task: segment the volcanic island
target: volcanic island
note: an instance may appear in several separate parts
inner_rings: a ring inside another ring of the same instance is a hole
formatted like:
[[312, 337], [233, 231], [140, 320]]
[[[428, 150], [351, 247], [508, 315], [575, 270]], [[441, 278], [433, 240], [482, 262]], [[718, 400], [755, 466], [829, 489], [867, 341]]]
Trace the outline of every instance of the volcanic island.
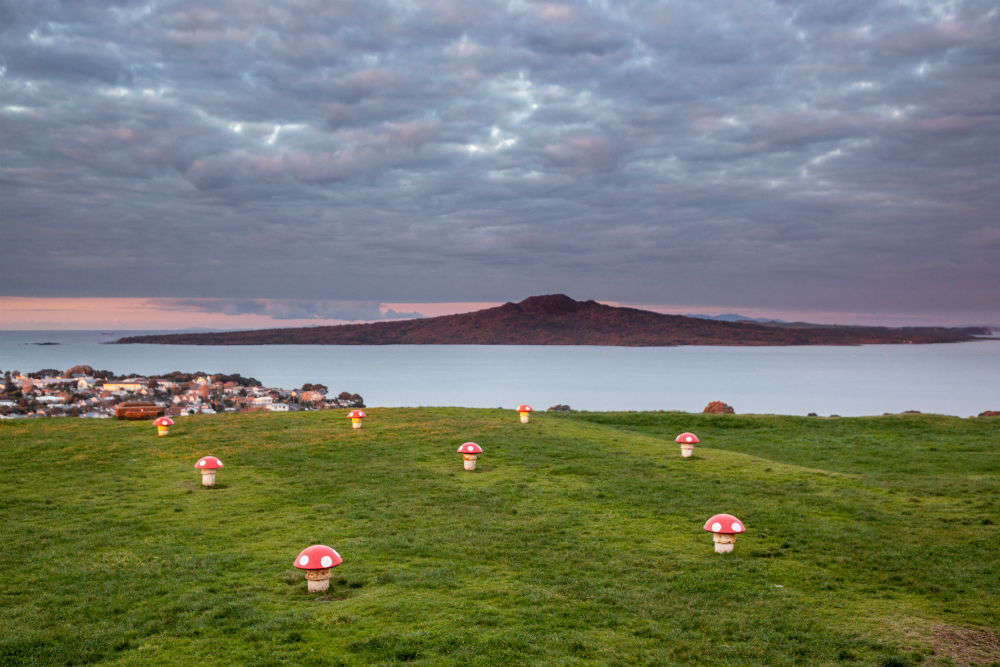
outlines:
[[593, 300], [579, 301], [562, 294], [529, 297], [519, 302], [462, 314], [384, 322], [223, 332], [187, 333], [127, 336], [114, 342], [120, 344], [248, 345], [387, 345], [410, 344], [658, 346], [698, 345], [752, 346], [811, 345], [911, 344], [962, 342], [980, 339], [993, 333], [985, 327], [913, 327], [895, 328], [868, 326], [822, 325], [804, 323], [725, 321], [656, 312], [634, 308], [610, 306]]

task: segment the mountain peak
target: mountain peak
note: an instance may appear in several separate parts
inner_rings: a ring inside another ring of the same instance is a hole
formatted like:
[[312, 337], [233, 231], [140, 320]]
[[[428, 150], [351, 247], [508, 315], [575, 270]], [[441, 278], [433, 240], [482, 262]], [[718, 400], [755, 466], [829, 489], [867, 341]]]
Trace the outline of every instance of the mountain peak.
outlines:
[[523, 312], [536, 313], [564, 313], [575, 312], [584, 307], [587, 302], [583, 302], [577, 301], [564, 294], [551, 294], [528, 297], [517, 304]]

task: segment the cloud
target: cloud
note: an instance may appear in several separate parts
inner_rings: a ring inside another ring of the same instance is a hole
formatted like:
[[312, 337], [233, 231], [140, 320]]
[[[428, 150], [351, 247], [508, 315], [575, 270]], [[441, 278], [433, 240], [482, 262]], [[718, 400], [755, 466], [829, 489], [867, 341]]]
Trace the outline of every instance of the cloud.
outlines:
[[380, 303], [368, 301], [343, 301], [296, 299], [235, 299], [213, 298], [177, 298], [175, 299], [154, 299], [147, 302], [150, 307], [159, 310], [236, 315], [262, 315], [278, 320], [305, 320], [312, 319], [323, 320], [372, 321], [390, 319], [408, 319], [422, 317], [418, 312], [402, 312], [389, 308], [383, 309]]
[[[192, 294], [263, 302], [505, 300], [554, 291], [629, 302], [675, 302], [843, 310], [959, 308], [988, 302], [1000, 274], [989, 239], [1000, 204], [1000, 14], [989, 2], [862, 2], [612, 3], [433, 0], [405, 3], [377, 0], [223, 0], [209, 4], [185, 1], [169, 3], [0, 3], [0, 262], [33, 270], [7, 272], [4, 290], [23, 295], [170, 297]], [[341, 306], [299, 306], [303, 313], [335, 311]]]

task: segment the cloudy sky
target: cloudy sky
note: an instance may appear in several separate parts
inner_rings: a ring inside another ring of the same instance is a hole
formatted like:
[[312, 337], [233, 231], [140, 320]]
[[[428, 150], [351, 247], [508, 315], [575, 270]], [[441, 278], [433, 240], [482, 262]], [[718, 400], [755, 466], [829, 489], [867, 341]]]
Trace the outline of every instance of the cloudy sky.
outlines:
[[[472, 0], [243, 0], [149, 2], [0, 0], [0, 296], [39, 311], [60, 304], [145, 304], [179, 323], [202, 324], [206, 315], [292, 322], [383, 318], [430, 311], [432, 302], [501, 302], [553, 291], [620, 303], [673, 305], [702, 312], [835, 313], [886, 321], [1000, 323], [1000, 10], [995, 0], [786, 2], [544, 2]], [[0, 328], [28, 321], [10, 313]]]

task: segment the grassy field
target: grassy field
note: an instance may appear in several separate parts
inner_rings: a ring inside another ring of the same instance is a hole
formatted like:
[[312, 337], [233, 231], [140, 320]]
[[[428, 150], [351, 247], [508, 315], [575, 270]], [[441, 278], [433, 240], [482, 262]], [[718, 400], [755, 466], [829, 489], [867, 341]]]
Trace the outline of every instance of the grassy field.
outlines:
[[[919, 415], [842, 419], [654, 413], [535, 414], [527, 426], [510, 410], [439, 409], [372, 409], [362, 431], [352, 432], [342, 411], [179, 418], [169, 437], [157, 438], [150, 423], [60, 419], [0, 422], [0, 659], [2, 664], [454, 664], [632, 664], [905, 665], [1000, 664], [1000, 419], [962, 419]], [[293, 560], [302, 547], [328, 543], [344, 556], [326, 595], [309, 595]], [[747, 524], [732, 555], [716, 555], [702, 523], [717, 511], [733, 513]], [[215, 489], [203, 489], [193, 463], [207, 453], [225, 461]], [[464, 472], [456, 447], [469, 439], [485, 448], [476, 473]], [[693, 459], [682, 459], [673, 436], [688, 429], [702, 437]]]

